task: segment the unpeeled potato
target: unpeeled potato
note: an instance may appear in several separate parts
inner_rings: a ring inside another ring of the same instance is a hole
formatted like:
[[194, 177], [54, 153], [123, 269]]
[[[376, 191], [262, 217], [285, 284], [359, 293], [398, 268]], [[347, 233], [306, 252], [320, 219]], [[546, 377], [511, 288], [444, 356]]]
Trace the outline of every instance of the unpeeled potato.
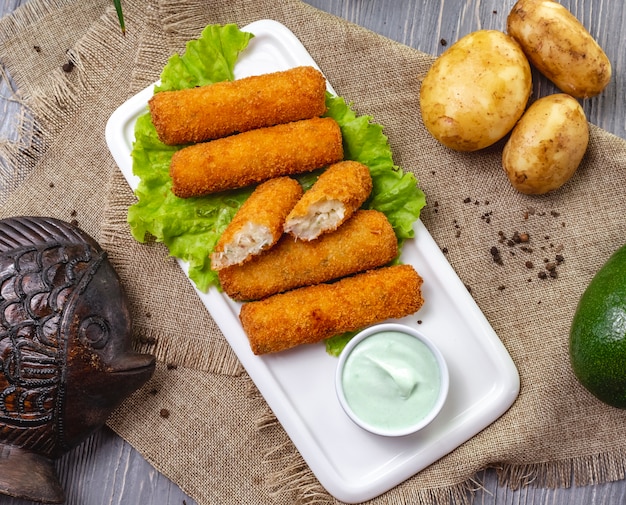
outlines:
[[429, 70], [422, 83], [420, 93], [420, 105], [424, 125], [434, 137], [449, 148], [460, 151], [475, 151], [491, 145], [504, 137], [513, 127], [525, 110], [532, 88], [530, 64], [520, 47], [512, 38], [502, 32], [494, 30], [479, 30], [466, 35], [441, 54]]
[[507, 18], [507, 32], [518, 42], [533, 65], [562, 91], [578, 98], [587, 98], [599, 94], [609, 83], [611, 76], [611, 63], [603, 50], [577, 18], [562, 5], [552, 0], [519, 0], [514, 6]]
[[588, 146], [589, 138], [588, 123], [584, 112], [578, 101], [568, 94], [559, 93], [540, 98], [529, 107], [513, 130], [503, 150], [502, 165], [513, 187], [522, 193], [540, 195], [559, 188], [571, 178], [580, 164]]

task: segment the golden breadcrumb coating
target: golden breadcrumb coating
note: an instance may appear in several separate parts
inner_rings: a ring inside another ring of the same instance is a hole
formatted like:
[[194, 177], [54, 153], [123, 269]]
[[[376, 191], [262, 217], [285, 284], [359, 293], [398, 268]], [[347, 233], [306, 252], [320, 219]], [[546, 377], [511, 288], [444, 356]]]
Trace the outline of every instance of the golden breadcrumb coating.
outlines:
[[335, 163], [343, 158], [342, 134], [338, 125], [332, 118], [314, 118], [260, 129], [186, 147], [174, 153], [171, 160], [170, 173], [172, 180], [172, 190], [176, 196], [184, 198], [202, 195], [251, 185], [276, 177], [307, 172]]
[[175, 145], [197, 143], [259, 128], [323, 115], [326, 110], [325, 100], [326, 82], [322, 73], [309, 65], [284, 71], [271, 73], [181, 90], [158, 92], [149, 101], [150, 113], [159, 138], [164, 144]]
[[337, 230], [323, 235], [316, 240], [307, 242], [293, 239], [290, 235], [285, 234], [274, 247], [242, 264], [221, 269], [218, 275], [222, 288], [227, 295], [236, 300], [257, 300], [281, 292], [299, 287], [328, 281], [384, 265], [393, 260], [398, 254], [397, 239], [390, 223], [384, 214], [375, 210], [359, 210]]
[[285, 231], [302, 240], [313, 240], [323, 233], [334, 230], [338, 227], [360, 208], [369, 196], [372, 190], [372, 180], [369, 168], [363, 164], [355, 161], [342, 161], [328, 167], [320, 176], [316, 182], [304, 195], [289, 214], [285, 223]]
[[251, 257], [273, 246], [279, 239], [283, 233], [283, 228], [285, 217], [302, 196], [303, 192], [301, 185], [294, 179], [287, 177], [279, 177], [264, 182], [259, 185], [242, 205], [220, 237], [211, 256], [211, 267], [216, 271], [228, 266], [242, 263]]
[[301, 288], [261, 300], [247, 303], [242, 306], [239, 317], [249, 340], [252, 351], [257, 355], [285, 350], [302, 344], [310, 344], [349, 331], [355, 331], [390, 318], [400, 318], [417, 312], [424, 303], [421, 292], [422, 279], [411, 265], [396, 265], [366, 272], [342, 279], [332, 284], [321, 284]]

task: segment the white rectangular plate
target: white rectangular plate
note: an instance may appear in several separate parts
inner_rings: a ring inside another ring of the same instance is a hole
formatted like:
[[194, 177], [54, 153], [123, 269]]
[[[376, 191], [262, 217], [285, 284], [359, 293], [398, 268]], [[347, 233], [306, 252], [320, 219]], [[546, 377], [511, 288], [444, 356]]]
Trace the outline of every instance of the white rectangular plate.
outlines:
[[[450, 393], [443, 410], [429, 426], [417, 434], [398, 438], [381, 437], [364, 431], [352, 423], [341, 409], [334, 391], [334, 376], [337, 359], [327, 354], [323, 344], [309, 345], [272, 355], [256, 356], [252, 353], [238, 317], [240, 305], [212, 287], [207, 293], [197, 293], [278, 419], [321, 484], [340, 501], [355, 503], [368, 500], [392, 488], [447, 454], [492, 423], [510, 407], [519, 393], [519, 378], [517, 370], [504, 346], [422, 223], [418, 220], [415, 225], [415, 238], [405, 242], [401, 259], [405, 263], [412, 264], [424, 279], [423, 292], [425, 303], [418, 313], [398, 321], [418, 328], [433, 340], [445, 356], [450, 370]], [[239, 59], [235, 69], [236, 78], [287, 69], [299, 65], [317, 65], [293, 33], [280, 23], [263, 19], [242, 28], [256, 35]], [[136, 118], [145, 112], [154, 87], [150, 86], [127, 101], [114, 112], [106, 127], [106, 140], [114, 158], [131, 187], [135, 189], [138, 182], [132, 171], [131, 153]]]

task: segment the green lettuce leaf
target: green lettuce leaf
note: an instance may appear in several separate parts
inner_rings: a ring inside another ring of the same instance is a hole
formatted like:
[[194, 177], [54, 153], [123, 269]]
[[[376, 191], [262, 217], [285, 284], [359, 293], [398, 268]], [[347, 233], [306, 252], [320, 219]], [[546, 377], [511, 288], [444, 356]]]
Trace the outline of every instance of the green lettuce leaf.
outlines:
[[[128, 221], [133, 237], [140, 242], [150, 240], [165, 243], [171, 255], [181, 259], [189, 264], [189, 276], [199, 290], [205, 291], [211, 286], [219, 286], [217, 275], [211, 270], [209, 256], [221, 234], [241, 205], [251, 193], [251, 188], [229, 191], [196, 198], [181, 199], [172, 194], [169, 166], [172, 155], [180, 146], [168, 146], [160, 142], [148, 111], [137, 119], [132, 155], [133, 173], [141, 179], [135, 193], [138, 201], [129, 208]], [[392, 224], [400, 245], [403, 240], [413, 236], [413, 225], [426, 202], [414, 176], [404, 172], [394, 164], [390, 146], [381, 126], [373, 122], [371, 116], [358, 116], [344, 100], [328, 93], [326, 99], [328, 109], [326, 115], [335, 119], [341, 128], [346, 159], [360, 161], [371, 169], [374, 190], [364, 206], [384, 212]], [[155, 92], [176, 89], [233, 79], [234, 66], [240, 53], [247, 45], [252, 35], [241, 31], [234, 25], [219, 26], [210, 24], [202, 33], [200, 39], [188, 43], [184, 54], [171, 57], [161, 75], [161, 84], [155, 87]], [[321, 170], [297, 178], [306, 190], [313, 184]]]
[[155, 92], [170, 90], [177, 90], [229, 80], [234, 80], [234, 67], [239, 55], [247, 46], [253, 34], [240, 31], [235, 24], [221, 25], [209, 25], [203, 30], [199, 39], [189, 41], [182, 56], [175, 54], [168, 61], [161, 74], [160, 84], [155, 87]]

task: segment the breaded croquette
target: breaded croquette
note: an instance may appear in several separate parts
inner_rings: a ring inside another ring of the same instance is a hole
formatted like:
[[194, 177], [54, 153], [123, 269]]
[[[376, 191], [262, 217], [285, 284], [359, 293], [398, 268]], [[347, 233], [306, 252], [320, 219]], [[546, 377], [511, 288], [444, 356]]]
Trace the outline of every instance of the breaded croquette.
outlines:
[[314, 240], [323, 233], [336, 229], [355, 212], [365, 202], [372, 190], [372, 178], [368, 167], [356, 161], [341, 161], [327, 168], [320, 176], [316, 182], [304, 195], [289, 214], [284, 225], [285, 231], [302, 240]]
[[326, 82], [322, 73], [309, 65], [284, 71], [244, 78], [233, 81], [220, 82], [204, 86], [174, 91], [157, 92], [149, 101], [150, 113], [159, 138], [164, 144], [175, 145], [197, 143], [251, 130], [323, 115], [326, 110], [325, 100]]
[[228, 266], [240, 264], [255, 255], [273, 246], [279, 239], [283, 233], [283, 228], [285, 217], [302, 196], [303, 191], [301, 186], [296, 180], [289, 177], [279, 177], [260, 184], [242, 205], [220, 237], [211, 255], [211, 266], [213, 270], [217, 271]]
[[359, 210], [336, 231], [325, 234], [313, 241], [297, 241], [286, 233], [274, 247], [242, 264], [225, 268], [219, 271], [218, 276], [224, 292], [234, 300], [257, 300], [281, 292], [303, 286], [326, 282], [359, 272], [385, 265], [394, 259], [398, 253], [397, 239], [390, 223], [384, 214], [375, 210]]
[[335, 163], [343, 158], [342, 134], [338, 125], [333, 118], [313, 118], [305, 120], [258, 129], [208, 142], [192, 145], [175, 152], [171, 159], [170, 172], [172, 179], [172, 190], [175, 195], [184, 198], [204, 195], [215, 192], [243, 187], [276, 177], [307, 172]]
[[332, 284], [321, 284], [301, 288], [261, 300], [247, 303], [242, 306], [239, 317], [253, 352], [257, 355], [285, 350], [303, 344], [314, 343], [348, 331], [355, 331], [390, 318], [400, 318], [417, 312], [423, 304], [421, 291], [422, 279], [411, 265], [396, 265], [366, 272], [342, 279]]

